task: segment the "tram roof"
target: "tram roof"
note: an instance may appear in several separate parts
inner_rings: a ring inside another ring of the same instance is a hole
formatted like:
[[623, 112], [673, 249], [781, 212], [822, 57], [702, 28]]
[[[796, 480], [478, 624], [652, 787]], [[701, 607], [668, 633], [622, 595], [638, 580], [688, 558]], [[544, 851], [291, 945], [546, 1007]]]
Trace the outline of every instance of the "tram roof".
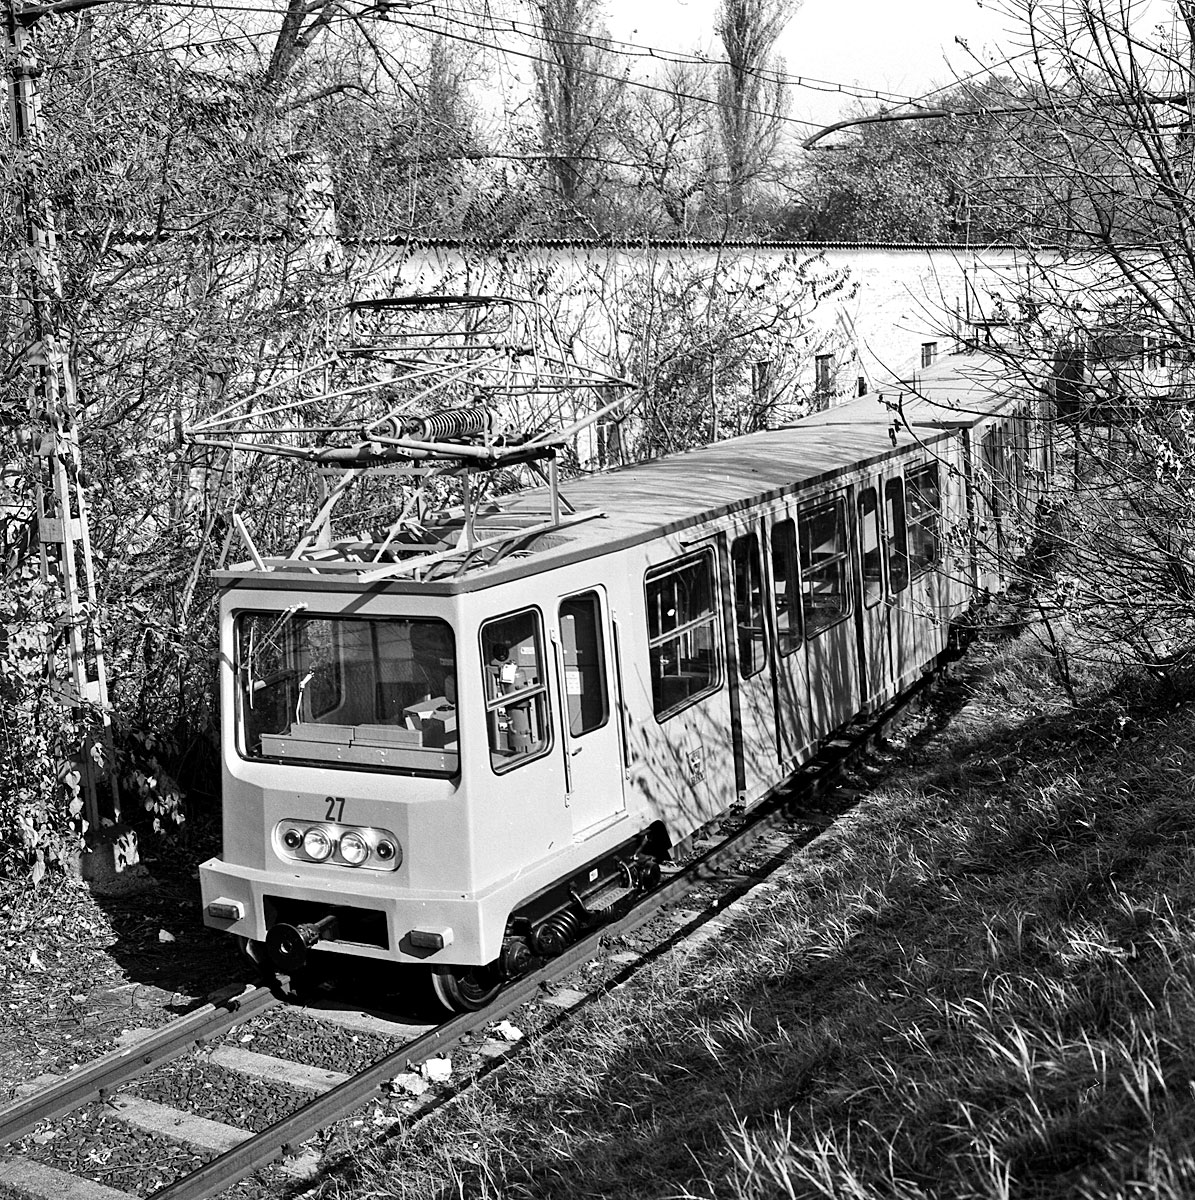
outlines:
[[[892, 385], [819, 412], [784, 427], [723, 440], [701, 448], [561, 482], [560, 491], [575, 511], [601, 514], [545, 531], [524, 549], [492, 565], [471, 568], [454, 577], [418, 581], [400, 574], [367, 578], [387, 564], [359, 563], [359, 569], [313, 574], [310, 560], [295, 560], [294, 570], [236, 570], [219, 574], [222, 583], [360, 591], [363, 586], [435, 594], [476, 590], [578, 560], [595, 557], [704, 523], [813, 484], [941, 440], [953, 429], [968, 427], [1023, 400], [1030, 386], [998, 388], [987, 356], [951, 356], [917, 374], [916, 379]], [[544, 509], [550, 495], [544, 487], [501, 498], [501, 514], [526, 517]], [[485, 516], [477, 522], [480, 537]]]

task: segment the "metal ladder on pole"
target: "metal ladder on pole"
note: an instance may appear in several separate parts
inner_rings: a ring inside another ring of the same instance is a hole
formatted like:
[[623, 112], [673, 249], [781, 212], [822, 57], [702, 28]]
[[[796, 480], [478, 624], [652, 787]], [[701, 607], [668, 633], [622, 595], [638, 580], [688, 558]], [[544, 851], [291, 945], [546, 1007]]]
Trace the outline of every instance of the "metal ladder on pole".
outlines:
[[[10, 170], [17, 227], [22, 238], [20, 302], [29, 379], [29, 418], [41, 467], [34, 495], [41, 577], [62, 598], [62, 612], [50, 647], [52, 690], [56, 697], [79, 712], [87, 732], [78, 754], [83, 813], [90, 831], [98, 830], [104, 817], [120, 822], [120, 800], [112, 757], [112, 727], [77, 422], [77, 398], [71, 362], [59, 334], [56, 308], [62, 297], [53, 218], [37, 178], [41, 147], [40, 106], [35, 84], [38, 71], [26, 26], [37, 17], [23, 17], [18, 0], [5, 0], [5, 28], [12, 156]], [[110, 796], [109, 813], [101, 812], [100, 793], [105, 782]]]
[[[84, 814], [91, 830], [98, 829], [105, 814], [118, 824], [121, 819], [120, 799], [114, 772], [111, 715], [85, 490], [83, 485], [72, 372], [64, 351], [52, 346], [32, 388], [41, 393], [49, 420], [37, 452], [43, 466], [35, 495], [41, 577], [63, 597], [63, 612], [56, 631], [54, 654], [65, 653], [66, 671], [55, 671], [54, 692], [62, 702], [87, 715], [89, 728], [79, 755]], [[110, 813], [101, 813], [100, 796], [105, 781], [111, 798]]]

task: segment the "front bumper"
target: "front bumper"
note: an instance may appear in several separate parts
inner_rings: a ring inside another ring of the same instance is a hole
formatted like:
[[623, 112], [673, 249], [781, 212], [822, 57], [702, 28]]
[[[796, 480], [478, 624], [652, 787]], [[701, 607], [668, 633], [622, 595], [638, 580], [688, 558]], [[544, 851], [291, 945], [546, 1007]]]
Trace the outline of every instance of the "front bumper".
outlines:
[[[372, 928], [385, 928], [384, 936], [371, 939], [383, 945], [351, 940], [319, 941], [314, 949], [394, 962], [483, 966], [499, 956], [511, 903], [501, 891], [474, 898], [432, 893], [401, 892], [360, 874], [332, 883], [304, 881], [295, 877], [226, 863], [215, 857], [199, 867], [205, 925], [253, 941], [264, 941], [269, 928], [268, 911], [311, 905], [313, 913], [339, 911], [357, 915]], [[412, 938], [412, 934], [440, 933], [444, 948], [431, 950], [426, 943], [436, 938]], [[208, 908], [225, 908], [226, 916], [214, 916]], [[351, 929], [354, 923], [351, 919], [344, 924]]]

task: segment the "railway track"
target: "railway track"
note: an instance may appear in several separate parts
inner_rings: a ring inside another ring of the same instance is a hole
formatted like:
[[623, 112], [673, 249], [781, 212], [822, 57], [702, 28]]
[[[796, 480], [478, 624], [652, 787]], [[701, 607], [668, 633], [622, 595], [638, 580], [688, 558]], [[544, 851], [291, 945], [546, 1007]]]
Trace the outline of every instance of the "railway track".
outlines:
[[[374, 1028], [391, 1030], [395, 1048], [351, 1075], [214, 1045], [227, 1034], [285, 1003], [276, 989], [254, 986], [219, 996], [195, 1011], [55, 1080], [42, 1080], [33, 1092], [0, 1109], [0, 1151], [97, 1100], [126, 1122], [215, 1154], [152, 1195], [153, 1200], [196, 1200], [215, 1195], [279, 1160], [292, 1176], [318, 1171], [318, 1153], [302, 1151], [305, 1143], [384, 1093], [395, 1078], [405, 1076], [537, 999], [562, 1014], [623, 980], [643, 959], [687, 939], [706, 940], [719, 935], [719, 915], [833, 822], [829, 815], [809, 811], [923, 695], [921, 687], [869, 722], [830, 742], [820, 757], [800, 770], [784, 791], [752, 812], [739, 827], [693, 857], [627, 914], [598, 928], [537, 970], [510, 984], [488, 1008], [429, 1025], [376, 1022]], [[198, 1052], [231, 1071], [280, 1081], [315, 1095], [278, 1120], [254, 1133], [120, 1093], [124, 1086], [183, 1056]], [[123, 1200], [131, 1194], [81, 1179], [19, 1153], [0, 1160], [0, 1187], [45, 1200]], [[563, 983], [601, 953], [603, 945], [663, 919], [651, 951], [610, 955], [612, 970], [605, 981], [580, 991]], [[353, 1022], [342, 1010], [306, 1006], [300, 1011], [318, 1021]], [[482, 1045], [482, 1058], [492, 1063], [514, 1044], [490, 1039]], [[744, 870], [740, 860], [753, 853], [757, 862]], [[700, 908], [684, 907], [700, 894]], [[467, 1086], [479, 1071], [454, 1086]]]

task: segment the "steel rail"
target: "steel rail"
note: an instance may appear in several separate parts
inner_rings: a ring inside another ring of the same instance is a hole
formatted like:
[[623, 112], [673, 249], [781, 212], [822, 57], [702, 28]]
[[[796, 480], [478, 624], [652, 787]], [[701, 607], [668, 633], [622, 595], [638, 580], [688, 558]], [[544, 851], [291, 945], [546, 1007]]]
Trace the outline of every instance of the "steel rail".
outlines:
[[0, 1107], [0, 1146], [16, 1141], [31, 1131], [40, 1123], [66, 1114], [86, 1103], [98, 1099], [156, 1066], [174, 1059], [196, 1044], [225, 1032], [234, 1025], [256, 1016], [281, 1002], [269, 987], [248, 987], [234, 995], [208, 1003], [176, 1019], [133, 1044], [115, 1050], [92, 1062], [73, 1069], [56, 1082], [26, 1098]]
[[[455, 1016], [200, 1167], [195, 1171], [152, 1194], [149, 1200], [205, 1200], [274, 1161], [322, 1129], [349, 1114], [376, 1096], [393, 1077], [504, 1017], [536, 997], [548, 985], [595, 956], [602, 941], [627, 934], [659, 914], [709, 878], [722, 862], [735, 856], [759, 836], [790, 818], [794, 800], [808, 801], [837, 783], [846, 769], [921, 697], [932, 676], [927, 676], [875, 716], [860, 730], [829, 740], [822, 754], [800, 769], [770, 797], [751, 809], [749, 824], [688, 863], [682, 873], [658, 886], [625, 915], [600, 926], [541, 968], [511, 983], [483, 1010]], [[693, 926], [713, 917], [741, 895], [745, 885], [729, 892], [673, 936], [681, 937]], [[791, 848], [772, 859], [768, 869], [746, 875], [747, 881], [767, 877], [778, 859], [788, 858], [822, 831], [812, 829], [805, 838], [795, 838]]]

